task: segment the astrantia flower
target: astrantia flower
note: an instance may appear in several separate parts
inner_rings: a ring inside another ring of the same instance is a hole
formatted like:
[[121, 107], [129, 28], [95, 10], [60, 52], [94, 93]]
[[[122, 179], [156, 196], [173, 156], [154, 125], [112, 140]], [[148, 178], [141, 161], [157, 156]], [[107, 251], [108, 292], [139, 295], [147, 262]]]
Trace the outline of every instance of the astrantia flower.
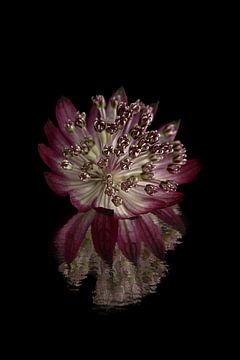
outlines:
[[[92, 240], [94, 233], [90, 225], [81, 243], [81, 229], [84, 223], [84, 216], [80, 213], [74, 215], [60, 230], [57, 234], [54, 241], [57, 252], [60, 265], [58, 270], [62, 272], [71, 290], [78, 290], [81, 285], [83, 280], [90, 274], [96, 278], [96, 283], [93, 298], [93, 303], [99, 307], [116, 308], [125, 306], [139, 302], [147, 295], [156, 291], [157, 286], [166, 273], [167, 269], [167, 265], [163, 258], [165, 251], [173, 250], [181, 237], [184, 230], [184, 226], [175, 206], [158, 212], [157, 216], [152, 214], [144, 215], [134, 219], [118, 219], [118, 226], [119, 231], [113, 257], [112, 266], [110, 267], [105, 263], [99, 255], [99, 246], [103, 248], [101, 254], [108, 254], [109, 238], [99, 244]], [[79, 249], [75, 255], [74, 260], [70, 262], [72, 249]], [[103, 221], [104, 216], [108, 217], [109, 215], [102, 214], [98, 221]], [[96, 210], [89, 210], [93, 212]]]
[[[195, 160], [187, 161], [186, 151], [181, 142], [175, 140], [180, 122], [173, 122], [163, 126], [156, 130], [147, 130], [157, 110], [157, 104], [147, 106], [139, 100], [128, 105], [126, 94], [121, 87], [110, 99], [106, 105], [104, 97], [100, 95], [93, 98], [93, 105], [88, 115], [77, 110], [70, 100], [61, 97], [56, 108], [56, 116], [60, 128], [55, 127], [51, 121], [46, 124], [45, 130], [50, 147], [43, 144], [39, 145], [39, 152], [44, 162], [51, 168], [52, 172], [45, 174], [46, 180], [51, 189], [60, 195], [69, 195], [72, 203], [78, 210], [84, 213], [92, 209], [101, 208], [111, 210], [113, 214], [110, 227], [114, 230], [116, 219], [127, 219], [168, 207], [179, 202], [182, 196], [177, 190], [178, 185], [190, 181], [200, 169], [199, 163]], [[95, 212], [90, 212], [83, 214], [85, 226], [93, 221], [92, 227], [97, 231], [101, 230], [98, 219], [91, 215]]]

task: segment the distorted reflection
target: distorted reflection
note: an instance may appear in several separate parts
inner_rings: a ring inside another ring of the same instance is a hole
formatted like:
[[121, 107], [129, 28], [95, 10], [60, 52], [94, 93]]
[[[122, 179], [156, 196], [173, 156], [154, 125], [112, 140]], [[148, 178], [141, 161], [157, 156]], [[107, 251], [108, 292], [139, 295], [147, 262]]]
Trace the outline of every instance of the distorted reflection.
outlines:
[[[141, 226], [141, 222], [139, 218], [130, 220], [119, 220], [118, 229], [118, 234], [113, 252], [112, 260], [109, 264], [99, 251], [98, 246], [92, 241], [92, 230], [90, 225], [87, 231], [84, 240], [80, 244], [78, 233], [81, 229], [81, 214], [74, 215], [59, 231], [54, 241], [59, 261], [59, 270], [63, 275], [70, 290], [78, 291], [82, 284], [83, 280], [89, 276], [93, 276], [96, 280], [95, 289], [93, 293], [93, 303], [97, 308], [114, 309], [126, 307], [128, 305], [138, 303], [147, 295], [155, 292], [162, 278], [166, 275], [167, 269], [167, 265], [165, 255], [167, 251], [174, 250], [175, 246], [179, 243], [184, 231], [184, 226], [177, 206], [173, 206], [168, 208], [162, 209], [156, 214], [149, 214], [148, 221], [148, 225], [143, 233]], [[140, 228], [137, 233], [133, 234], [129, 221], [135, 222]], [[74, 250], [76, 254], [73, 260], [69, 261], [69, 248]], [[125, 238], [121, 239], [121, 229], [124, 225], [126, 229]], [[122, 243], [124, 239], [124, 247]]]

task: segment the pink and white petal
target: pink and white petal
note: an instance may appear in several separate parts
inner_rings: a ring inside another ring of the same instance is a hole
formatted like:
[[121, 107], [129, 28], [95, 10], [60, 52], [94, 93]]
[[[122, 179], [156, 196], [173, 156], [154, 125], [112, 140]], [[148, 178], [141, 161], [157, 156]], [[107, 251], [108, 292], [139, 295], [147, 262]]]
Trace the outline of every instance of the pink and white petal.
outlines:
[[70, 198], [72, 205], [76, 207], [79, 211], [86, 211], [95, 206], [95, 203], [102, 189], [102, 186], [99, 182], [96, 186], [96, 181], [92, 180], [89, 180], [85, 182], [87, 183], [81, 182], [79, 185], [77, 189], [72, 190], [69, 192]]
[[74, 122], [76, 115], [77, 109], [69, 99], [65, 97], [61, 97], [57, 103], [56, 108], [56, 117], [60, 128], [63, 134], [71, 141], [72, 141], [72, 137], [70, 133], [67, 131], [65, 126], [66, 124], [69, 120]]
[[56, 151], [60, 154], [62, 154], [63, 149], [70, 146], [70, 145], [69, 141], [65, 138], [58, 128], [56, 128], [52, 122], [53, 121], [47, 120], [49, 121], [45, 124], [44, 129], [46, 135], [50, 146]]
[[74, 260], [78, 253], [80, 247], [84, 239], [85, 239], [86, 233], [94, 218], [95, 214], [95, 210], [91, 210], [85, 213], [78, 213], [71, 218], [59, 231], [56, 236], [54, 240], [54, 244], [57, 250], [58, 257], [60, 262], [65, 261], [68, 263], [70, 263]]
[[151, 212], [156, 209], [163, 208], [174, 205], [180, 202], [183, 196], [182, 193], [176, 192], [170, 193], [166, 193], [161, 190], [157, 193], [152, 196], [145, 194], [144, 187], [137, 186], [137, 188], [130, 189], [129, 193], [120, 192], [119, 196], [123, 199], [123, 203], [120, 207], [116, 207], [111, 203], [109, 207], [114, 210], [114, 214], [116, 218], [120, 219], [124, 219], [137, 216]]
[[157, 216], [160, 219], [167, 224], [171, 226], [176, 230], [183, 234], [184, 232], [185, 234], [185, 225], [180, 215], [176, 214], [176, 213], [172, 207], [168, 207], [168, 208], [161, 209], [157, 209], [153, 211], [153, 214]]
[[92, 104], [91, 108], [88, 114], [87, 119], [86, 126], [87, 130], [92, 137], [95, 143], [99, 148], [100, 146], [100, 141], [98, 133], [96, 132], [94, 127], [94, 123], [99, 114], [98, 115], [98, 110], [95, 104]]
[[98, 211], [95, 216], [91, 227], [93, 243], [96, 251], [101, 258], [109, 264], [112, 264], [113, 257], [113, 253], [117, 239], [118, 229], [118, 221], [115, 219], [113, 214], [108, 215], [103, 212]]
[[78, 187], [82, 185], [82, 182], [81, 182], [76, 174], [71, 174], [71, 175], [63, 173], [61, 174], [56, 174], [48, 172], [47, 171], [44, 175], [47, 183], [51, 189], [52, 190], [57, 194], [63, 196], [65, 196], [68, 192], [79, 189], [80, 188]]
[[202, 167], [201, 162], [198, 160], [194, 159], [192, 160], [188, 160], [186, 164], [182, 166], [178, 173], [174, 174], [171, 174], [167, 169], [167, 165], [169, 164], [159, 164], [154, 170], [155, 175], [156, 179], [161, 180], [173, 180], [177, 182], [177, 184], [184, 184], [189, 182], [193, 180], [198, 174], [201, 171]]
[[59, 164], [60, 163], [62, 159], [58, 153], [54, 150], [44, 144], [39, 144], [38, 147], [39, 154], [41, 158], [50, 169], [56, 173], [58, 173], [58, 174], [62, 172], [62, 170]]
[[141, 219], [140, 223], [139, 235], [141, 236], [141, 240], [144, 241], [154, 255], [159, 258], [162, 259], [164, 258], [165, 248], [164, 242], [162, 238], [161, 229], [159, 225], [155, 224], [151, 218], [151, 215], [142, 215], [140, 219]]
[[195, 159], [193, 159], [187, 161], [186, 165], [182, 166], [182, 167], [178, 173], [174, 175], [173, 179], [179, 184], [184, 184], [192, 181], [202, 169], [202, 165], [200, 161]]
[[118, 245], [120, 249], [126, 258], [127, 258], [135, 264], [137, 263], [138, 258], [140, 254], [141, 246], [141, 237], [139, 233], [140, 231], [140, 218], [134, 218], [136, 219], [131, 219], [119, 220], [118, 225], [119, 223], [118, 234]]
[[[180, 126], [181, 120], [177, 120], [179, 121], [174, 121], [166, 124], [162, 126], [158, 129], [158, 132], [160, 132], [162, 136], [162, 140], [163, 142], [168, 141], [174, 141], [174, 140], [176, 136]], [[164, 135], [164, 130], [170, 126], [173, 126], [173, 130], [170, 135]]]
[[66, 188], [65, 184], [64, 179], [62, 176], [54, 174], [55, 173], [46, 172], [45, 174], [44, 172], [45, 179], [50, 189], [58, 195], [62, 196], [66, 196], [67, 194]]

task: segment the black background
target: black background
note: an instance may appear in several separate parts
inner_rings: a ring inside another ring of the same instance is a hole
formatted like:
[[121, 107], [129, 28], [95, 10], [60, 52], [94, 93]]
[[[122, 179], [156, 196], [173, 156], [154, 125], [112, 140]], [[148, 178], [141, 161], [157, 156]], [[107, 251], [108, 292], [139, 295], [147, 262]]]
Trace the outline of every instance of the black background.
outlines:
[[[90, 22], [83, 22], [84, 13], [69, 19], [51, 14], [45, 26], [41, 24], [33, 39], [26, 42], [27, 53], [21, 69], [21, 79], [26, 86], [23, 92], [26, 102], [25, 132], [30, 156], [31, 172], [26, 183], [29, 197], [29, 210], [23, 214], [27, 235], [23, 243], [25, 259], [21, 278], [20, 297], [25, 320], [30, 319], [29, 330], [41, 328], [45, 338], [46, 333], [65, 336], [90, 337], [95, 340], [103, 337], [105, 342], [120, 335], [129, 341], [137, 334], [148, 337], [155, 345], [162, 336], [175, 339], [182, 337], [185, 343], [192, 337], [200, 343], [216, 324], [215, 293], [218, 281], [215, 271], [216, 244], [218, 240], [214, 234], [213, 215], [214, 204], [211, 181], [214, 152], [213, 137], [217, 124], [215, 112], [215, 100], [218, 77], [216, 49], [218, 40], [215, 35], [215, 30], [211, 28], [212, 14], [201, 14], [184, 19], [170, 13], [169, 21], [165, 21], [164, 14], [151, 9], [137, 18], [134, 12], [117, 18], [105, 16], [101, 19], [95, 10]], [[146, 297], [140, 305], [131, 307], [123, 312], [104, 315], [92, 310], [91, 303], [91, 290], [95, 286], [92, 279], [87, 280], [78, 294], [68, 292], [52, 258], [49, 253], [49, 244], [54, 233], [74, 211], [67, 198], [58, 197], [49, 190], [42, 175], [47, 168], [41, 161], [37, 152], [37, 144], [46, 140], [42, 129], [48, 117], [54, 119], [54, 106], [61, 95], [69, 97], [83, 111], [87, 111], [91, 105], [90, 97], [95, 94], [104, 94], [107, 99], [119, 86], [124, 86], [131, 102], [139, 98], [147, 104], [160, 100], [160, 106], [154, 123], [158, 124], [181, 118], [182, 122], [178, 137], [187, 146], [189, 158], [199, 158], [203, 164], [203, 172], [190, 184], [184, 186], [185, 200], [182, 206], [188, 230], [183, 242], [174, 253], [169, 254], [168, 261], [170, 265], [169, 274], [161, 283], [157, 294]], [[194, 335], [201, 327], [203, 332], [201, 339]]]

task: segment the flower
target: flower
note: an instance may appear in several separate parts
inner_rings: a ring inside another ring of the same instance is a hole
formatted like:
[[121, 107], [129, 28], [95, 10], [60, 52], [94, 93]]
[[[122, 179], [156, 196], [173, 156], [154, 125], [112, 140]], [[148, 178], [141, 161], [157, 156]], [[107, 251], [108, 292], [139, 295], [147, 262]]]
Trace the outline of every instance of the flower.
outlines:
[[93, 104], [89, 114], [78, 111], [68, 98], [60, 98], [55, 109], [59, 128], [55, 127], [50, 120], [45, 126], [45, 131], [50, 147], [43, 144], [38, 145], [40, 156], [52, 171], [44, 174], [50, 188], [61, 196], [69, 195], [72, 203], [78, 210], [86, 214], [81, 215], [90, 218], [91, 209], [103, 208], [113, 211], [113, 223], [117, 219], [127, 219], [174, 205], [181, 200], [182, 194], [176, 191], [179, 185], [191, 181], [200, 169], [199, 161], [193, 160], [187, 161], [186, 150], [181, 141], [175, 141], [180, 122], [175, 122], [162, 126], [157, 130], [147, 130], [152, 121], [159, 104], [148, 106], [138, 100], [128, 105], [127, 98], [124, 89], [120, 88], [110, 99], [107, 104], [103, 96], [99, 95], [92, 98]]
[[[166, 262], [163, 258], [164, 252], [168, 250], [173, 250], [181, 237], [184, 230], [184, 226], [179, 213], [177, 206], [158, 211], [157, 214], [149, 214], [140, 216], [135, 219], [118, 219], [119, 233], [115, 247], [111, 268], [99, 255], [99, 245], [96, 246], [96, 237], [94, 242], [94, 233], [90, 226], [86, 232], [83, 240], [79, 242], [82, 227], [84, 223], [83, 215], [79, 213], [75, 215], [60, 229], [55, 238], [54, 242], [58, 255], [59, 263], [59, 271], [63, 274], [70, 290], [78, 291], [84, 279], [90, 274], [96, 278], [96, 283], [93, 295], [93, 303], [97, 308], [112, 309], [116, 309], [140, 302], [143, 297], [156, 291], [158, 285], [167, 272], [167, 266]], [[71, 249], [79, 249], [73, 261], [69, 263], [71, 256]], [[103, 221], [103, 217], [110, 217], [106, 214], [102, 214], [99, 220]], [[108, 242], [104, 241], [101, 245], [107, 247]], [[142, 230], [145, 225], [145, 231]], [[135, 262], [137, 256], [137, 262]]]

